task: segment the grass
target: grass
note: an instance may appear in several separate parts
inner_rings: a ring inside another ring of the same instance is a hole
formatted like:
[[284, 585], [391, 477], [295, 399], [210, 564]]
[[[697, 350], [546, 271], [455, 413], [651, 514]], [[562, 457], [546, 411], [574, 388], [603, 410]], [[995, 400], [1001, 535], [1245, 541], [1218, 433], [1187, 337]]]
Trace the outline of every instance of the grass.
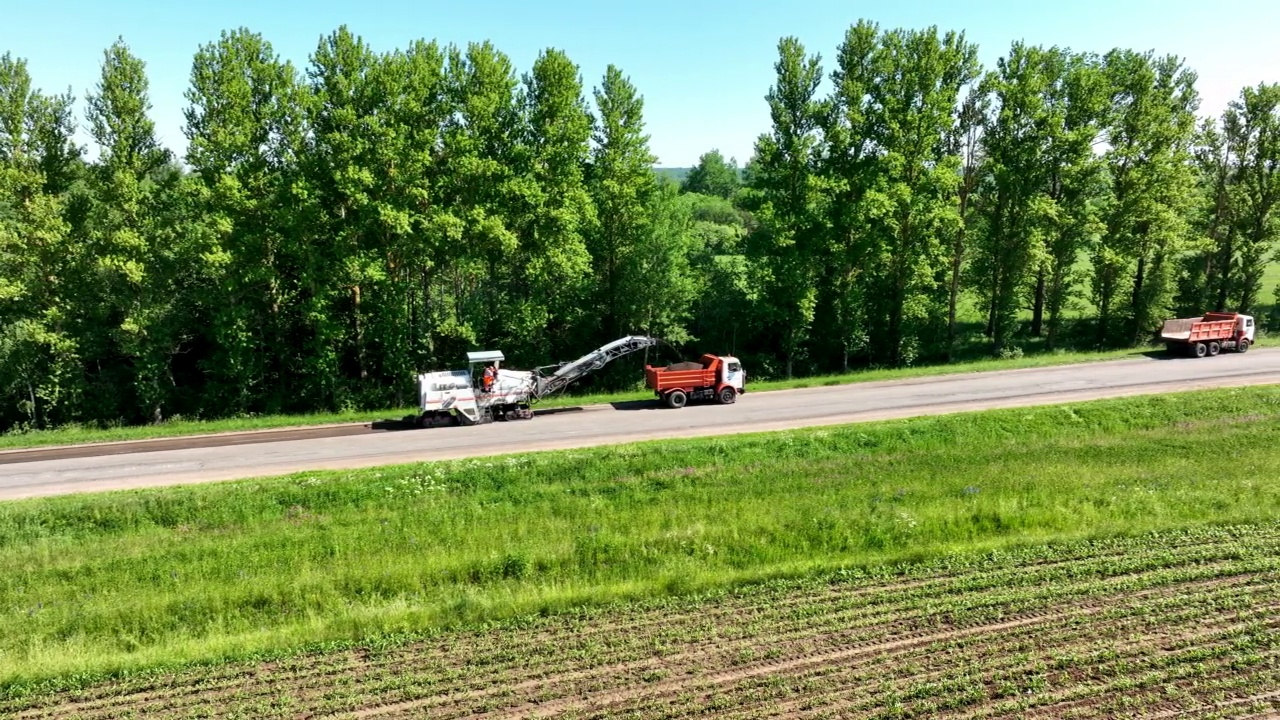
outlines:
[[590, 605], [677, 595], [852, 568], [871, 568], [1054, 541], [1126, 535], [1219, 523], [1258, 523], [1275, 519], [1280, 509], [1280, 453], [1280, 388], [1270, 386], [977, 413], [720, 439], [656, 442], [577, 451], [344, 472], [308, 473], [274, 479], [19, 501], [0, 506], [0, 689], [17, 693], [46, 682], [81, 682], [130, 671], [286, 651], [310, 643], [343, 642], [466, 626]]
[[[57, 429], [0, 434], [0, 450], [107, 442], [140, 440], [232, 432], [253, 431], [347, 423], [371, 422], [380, 419], [398, 419], [416, 413], [416, 408], [394, 408], [380, 411], [347, 411], [338, 413], [299, 415], [265, 415], [213, 420], [175, 420], [155, 425], [110, 427], [72, 426]], [[758, 392], [900, 379], [971, 372], [1030, 368], [1101, 361], [1141, 356], [1144, 351], [1131, 349], [1096, 352], [1060, 352], [1031, 354], [1020, 358], [1000, 359], [993, 358], [942, 365], [929, 365], [905, 368], [863, 370], [844, 374], [783, 380], [749, 381], [749, 391]], [[537, 408], [549, 408], [646, 400], [653, 398], [652, 391], [637, 389], [623, 392], [561, 395], [552, 397], [538, 404]]]
[[603, 607], [507, 623], [480, 631], [445, 633], [376, 645], [355, 645], [256, 661], [144, 674], [77, 690], [0, 699], [0, 713], [28, 718], [274, 718], [330, 716], [397, 706], [399, 713], [459, 719], [491, 711], [510, 716], [535, 705], [547, 715], [632, 718], [788, 716], [788, 709], [821, 708], [827, 716], [936, 717], [946, 710], [1000, 717], [1034, 709], [1060, 717], [1115, 717], [1127, 702], [1190, 713], [1216, 703], [1229, 690], [1229, 705], [1265, 701], [1280, 675], [1275, 608], [1280, 599], [1280, 524], [1208, 527], [1103, 541], [1059, 543], [913, 565], [874, 574], [833, 573], [682, 598]]

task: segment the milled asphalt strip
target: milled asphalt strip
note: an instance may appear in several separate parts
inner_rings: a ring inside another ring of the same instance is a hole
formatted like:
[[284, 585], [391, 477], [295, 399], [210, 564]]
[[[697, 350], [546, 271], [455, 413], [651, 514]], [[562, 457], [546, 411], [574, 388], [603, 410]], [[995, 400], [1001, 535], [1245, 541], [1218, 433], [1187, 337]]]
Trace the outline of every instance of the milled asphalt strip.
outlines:
[[[1135, 383], [1075, 391], [1053, 391], [990, 399], [908, 404], [891, 408], [773, 421], [715, 424], [644, 432], [577, 436], [558, 439], [474, 445], [466, 448], [429, 449], [260, 466], [252, 477], [270, 477], [308, 471], [356, 469], [415, 462], [456, 459], [541, 451], [576, 449], [612, 444], [680, 438], [723, 436], [982, 410], [1059, 404], [1147, 394], [1280, 383], [1280, 372], [1265, 371], [1254, 373], [1242, 373], [1197, 381], [1176, 380], [1151, 383]], [[56, 483], [41, 482], [13, 484], [0, 489], [0, 499], [14, 499], [72, 493], [190, 484], [244, 478], [246, 473], [240, 469], [225, 469], [150, 477]]]

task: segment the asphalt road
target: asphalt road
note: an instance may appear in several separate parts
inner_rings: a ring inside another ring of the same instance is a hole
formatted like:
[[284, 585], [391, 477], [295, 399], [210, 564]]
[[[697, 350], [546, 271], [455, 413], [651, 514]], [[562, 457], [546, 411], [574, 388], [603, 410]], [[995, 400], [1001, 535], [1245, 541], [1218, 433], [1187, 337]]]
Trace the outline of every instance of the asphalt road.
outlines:
[[475, 427], [450, 427], [379, 432], [375, 426], [350, 426], [0, 453], [0, 499], [225, 480], [313, 470], [355, 468], [398, 463], [610, 444], [620, 442], [752, 432], [1003, 407], [1012, 407], [1205, 388], [1280, 383], [1280, 347], [1202, 359], [1147, 357], [1110, 362], [1009, 371], [987, 372], [775, 392], [748, 393], [732, 406], [694, 405], [675, 411], [651, 402], [550, 411], [530, 421], [507, 422]]

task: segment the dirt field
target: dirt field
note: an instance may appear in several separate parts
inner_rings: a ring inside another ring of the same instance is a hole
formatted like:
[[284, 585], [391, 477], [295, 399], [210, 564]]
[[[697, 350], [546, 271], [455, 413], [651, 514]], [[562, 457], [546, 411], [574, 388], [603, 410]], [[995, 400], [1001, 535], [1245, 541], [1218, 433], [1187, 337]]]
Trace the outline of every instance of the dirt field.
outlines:
[[658, 718], [700, 717], [1260, 717], [1280, 711], [1280, 526], [1189, 533], [1029, 551], [870, 579], [831, 579], [744, 589], [719, 597], [538, 619], [488, 632], [452, 633], [383, 649], [356, 648], [266, 663], [229, 665], [96, 685], [74, 693], [11, 700], [0, 704], [0, 714], [30, 720], [41, 718], [489, 717]]

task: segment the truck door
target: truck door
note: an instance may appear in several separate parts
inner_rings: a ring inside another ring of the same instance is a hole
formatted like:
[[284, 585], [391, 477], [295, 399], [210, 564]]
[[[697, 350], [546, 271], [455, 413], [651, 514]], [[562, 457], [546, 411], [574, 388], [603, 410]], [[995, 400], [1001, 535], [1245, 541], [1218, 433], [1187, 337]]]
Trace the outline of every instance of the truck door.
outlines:
[[724, 366], [724, 383], [739, 390], [743, 389], [745, 382], [745, 374], [739, 361], [735, 358], [726, 358]]

